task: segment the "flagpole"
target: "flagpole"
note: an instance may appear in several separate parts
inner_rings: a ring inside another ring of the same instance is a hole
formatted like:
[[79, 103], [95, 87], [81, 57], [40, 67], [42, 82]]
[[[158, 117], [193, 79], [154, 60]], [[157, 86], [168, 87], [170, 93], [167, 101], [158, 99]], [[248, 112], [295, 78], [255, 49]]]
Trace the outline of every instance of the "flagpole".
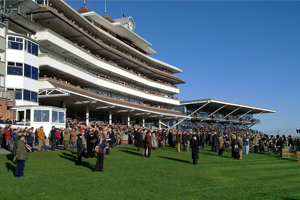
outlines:
[[105, 14], [107, 14], [106, 7], [106, 0], [105, 1]]

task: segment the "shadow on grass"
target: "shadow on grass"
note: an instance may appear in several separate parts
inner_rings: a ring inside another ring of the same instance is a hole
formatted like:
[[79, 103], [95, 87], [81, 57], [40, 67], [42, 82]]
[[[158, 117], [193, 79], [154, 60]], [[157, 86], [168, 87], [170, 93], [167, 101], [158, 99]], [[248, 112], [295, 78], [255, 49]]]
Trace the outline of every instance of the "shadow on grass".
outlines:
[[134, 152], [127, 150], [123, 150], [119, 149], [119, 151], [123, 152], [134, 155], [141, 157], [142, 157], [142, 153]]
[[71, 155], [67, 153], [63, 153], [63, 155], [59, 155], [60, 157], [65, 159], [68, 160], [72, 161], [74, 164], [75, 165], [82, 166], [87, 168], [93, 171], [94, 171], [94, 167], [90, 165], [90, 163], [85, 162], [81, 162], [79, 165], [77, 162], [77, 156]]
[[12, 162], [13, 164], [14, 162], [13, 163], [14, 154], [7, 154], [6, 156], [8, 160]]
[[221, 157], [226, 158], [232, 158], [231, 155], [229, 156], [222, 154], [224, 155], [220, 156], [216, 153], [218, 152], [213, 152], [211, 151], [207, 152], [203, 151], [199, 151], [200, 154], [204, 154], [209, 156], [218, 157], [223, 158]]
[[6, 165], [7, 171], [12, 171], [13, 176], [14, 175], [16, 168], [16, 166], [12, 165], [12, 164], [7, 162]]
[[175, 158], [166, 157], [162, 156], [157, 156], [164, 159], [166, 159], [171, 160], [184, 163], [192, 163], [189, 161], [183, 160]]

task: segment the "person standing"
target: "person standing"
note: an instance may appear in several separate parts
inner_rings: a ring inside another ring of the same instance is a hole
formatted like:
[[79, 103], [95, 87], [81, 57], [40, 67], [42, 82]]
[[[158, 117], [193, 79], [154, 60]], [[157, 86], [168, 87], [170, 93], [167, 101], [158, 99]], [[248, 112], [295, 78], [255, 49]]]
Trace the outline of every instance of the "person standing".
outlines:
[[151, 152], [152, 143], [151, 142], [151, 133], [150, 131], [146, 137], [146, 152], [147, 156], [146, 157], [150, 158]]
[[200, 132], [200, 145], [202, 149], [204, 149], [204, 145], [205, 141], [204, 133], [202, 132]]
[[214, 151], [217, 152], [217, 149], [219, 145], [218, 135], [217, 132], [214, 132], [213, 139], [213, 143]]
[[74, 152], [75, 143], [76, 141], [76, 137], [75, 128], [73, 128], [70, 134], [71, 136], [71, 152]]
[[246, 136], [246, 134], [244, 134], [243, 137], [243, 142], [244, 150], [244, 154], [248, 155], [249, 153], [249, 140]]
[[37, 133], [38, 145], [38, 152], [41, 152], [43, 141], [44, 139], [43, 126], [41, 126]]
[[221, 136], [218, 138], [219, 142], [218, 140], [219, 144], [219, 145], [218, 149], [219, 147], [219, 151], [218, 155], [221, 156], [223, 155], [223, 151], [225, 150], [225, 145], [224, 141], [223, 136]]
[[99, 152], [97, 154], [97, 160], [96, 164], [94, 168], [94, 171], [98, 171], [103, 172], [104, 157], [106, 145], [106, 138], [101, 136], [99, 136], [100, 140], [100, 143], [96, 146], [99, 146]]
[[232, 135], [231, 139], [232, 139], [231, 143], [232, 149], [232, 157], [234, 157], [234, 159], [238, 159], [239, 161], [239, 148], [237, 140], [235, 135]]
[[20, 137], [19, 135], [19, 140], [18, 140], [16, 152], [15, 157], [16, 155], [17, 164], [15, 173], [15, 177], [20, 177], [24, 176], [23, 172], [25, 167], [25, 161], [29, 159], [28, 158], [27, 150], [24, 143], [25, 139], [23, 135], [21, 135]]
[[30, 128], [27, 134], [27, 144], [31, 147], [31, 151], [34, 152], [33, 145], [34, 139], [32, 129]]
[[187, 132], [186, 135], [186, 143], [187, 151], [189, 151], [190, 145], [190, 143], [192, 136], [190, 132]]
[[52, 126], [52, 130], [50, 132], [51, 148], [51, 150], [54, 151], [55, 150], [56, 140], [56, 131], [55, 126]]
[[77, 137], [78, 137], [77, 142], [77, 156], [78, 158], [77, 163], [80, 164], [82, 160], [82, 158], [85, 154], [85, 148], [83, 144], [82, 139], [83, 136], [80, 134], [78, 134]]
[[5, 131], [5, 137], [6, 145], [6, 149], [9, 150], [11, 149], [11, 137], [10, 126], [8, 126]]
[[243, 144], [240, 134], [237, 138], [238, 145], [239, 151], [239, 159], [242, 160], [243, 158], [242, 159], [243, 148]]
[[143, 157], [147, 157], [147, 154], [146, 149], [147, 149], [146, 145], [147, 133], [146, 135], [147, 131], [148, 130], [144, 129], [142, 134], [143, 148]]
[[69, 128], [65, 130], [63, 136], [64, 149], [67, 150], [69, 150], [69, 145], [70, 137]]
[[87, 139], [87, 151], [88, 159], [94, 158], [95, 156], [95, 152], [93, 150], [95, 147], [96, 138], [94, 133], [92, 130], [89, 134], [89, 135]]
[[154, 132], [151, 136], [151, 143], [154, 151], [155, 149], [156, 151], [157, 143], [157, 138]]
[[181, 139], [181, 131], [178, 131], [176, 135], [177, 150], [178, 153], [180, 153], [180, 149]]
[[199, 148], [197, 140], [196, 135], [193, 135], [191, 142], [191, 146], [192, 154], [193, 164], [197, 164], [197, 160], [199, 159], [198, 152], [199, 154]]

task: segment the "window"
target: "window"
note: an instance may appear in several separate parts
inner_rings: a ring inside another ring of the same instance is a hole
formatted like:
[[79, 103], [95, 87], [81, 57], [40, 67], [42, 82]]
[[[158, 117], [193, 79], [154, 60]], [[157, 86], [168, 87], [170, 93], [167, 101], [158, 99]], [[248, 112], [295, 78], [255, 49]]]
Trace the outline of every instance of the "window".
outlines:
[[7, 67], [7, 74], [12, 75], [24, 76], [23, 75], [23, 65], [22, 63], [8, 62]]
[[31, 78], [31, 69], [32, 67], [30, 65], [24, 64], [24, 76], [30, 78]]
[[34, 122], [49, 122], [49, 110], [34, 110]]
[[32, 67], [32, 79], [38, 80], [38, 68]]
[[56, 111], [52, 111], [52, 122], [58, 123], [58, 112]]
[[37, 102], [38, 100], [38, 96], [37, 92], [35, 92], [31, 91], [31, 101], [33, 102]]
[[38, 68], [36, 68], [27, 64], [24, 64], [24, 76], [30, 78], [37, 80], [38, 80]]
[[28, 45], [27, 46], [27, 52], [32, 54], [36, 56], [38, 56], [38, 45], [35, 44], [29, 41], [27, 41]]
[[8, 49], [10, 49], [23, 50], [23, 39], [21, 38], [12, 37], [8, 37]]
[[22, 89], [15, 89], [15, 99], [20, 100], [22, 100]]
[[30, 100], [31, 95], [29, 90], [24, 89], [24, 93], [23, 100], [31, 101]]
[[59, 112], [59, 123], [65, 123], [64, 118], [65, 115], [64, 112]]

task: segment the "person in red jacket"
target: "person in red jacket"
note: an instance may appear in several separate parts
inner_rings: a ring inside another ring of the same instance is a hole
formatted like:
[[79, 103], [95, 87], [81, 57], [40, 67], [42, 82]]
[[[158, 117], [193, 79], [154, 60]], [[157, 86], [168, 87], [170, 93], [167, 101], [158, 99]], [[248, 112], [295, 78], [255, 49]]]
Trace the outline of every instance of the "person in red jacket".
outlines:
[[11, 148], [11, 136], [10, 127], [9, 127], [5, 130], [5, 134], [6, 146], [7, 150], [10, 150]]
[[151, 150], [152, 146], [151, 139], [151, 133], [150, 131], [146, 137], [146, 147], [147, 157], [150, 158]]

